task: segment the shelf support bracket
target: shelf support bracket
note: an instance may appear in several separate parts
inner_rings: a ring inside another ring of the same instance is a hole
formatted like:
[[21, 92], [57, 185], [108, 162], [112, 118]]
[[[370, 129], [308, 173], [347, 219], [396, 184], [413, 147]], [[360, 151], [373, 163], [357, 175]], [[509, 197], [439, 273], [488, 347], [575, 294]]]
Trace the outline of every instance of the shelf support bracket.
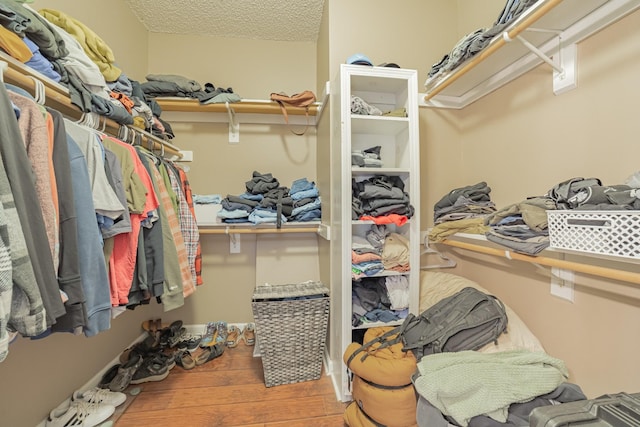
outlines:
[[[554, 71], [553, 76], [553, 88], [554, 94], [558, 95], [577, 87], [577, 48], [576, 44], [571, 44], [566, 46], [562, 46], [562, 38], [560, 34], [558, 38], [559, 42], [558, 54], [551, 58], [519, 34], [515, 38], [522, 43], [529, 50], [543, 61], [552, 67]], [[509, 42], [513, 41], [506, 31], [502, 34], [505, 42]]]
[[228, 113], [229, 119], [229, 143], [234, 144], [239, 143], [239, 127], [240, 125], [236, 117], [235, 112], [231, 106], [230, 108], [229, 102], [224, 102]]

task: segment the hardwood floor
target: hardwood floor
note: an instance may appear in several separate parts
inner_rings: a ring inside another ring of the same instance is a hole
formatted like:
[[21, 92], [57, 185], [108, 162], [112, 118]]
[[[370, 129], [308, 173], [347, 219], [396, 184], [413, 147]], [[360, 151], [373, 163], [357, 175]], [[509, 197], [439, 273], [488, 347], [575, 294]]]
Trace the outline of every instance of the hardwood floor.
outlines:
[[242, 426], [249, 427], [344, 427], [343, 414], [346, 404], [337, 400], [330, 377], [324, 374], [317, 380], [269, 387], [265, 387], [261, 359], [252, 355], [253, 347], [245, 346], [241, 341], [236, 348], [227, 348], [222, 356], [188, 371], [176, 365], [167, 378], [158, 382], [150, 382], [128, 387], [127, 393], [137, 386], [143, 390], [136, 396], [128, 396], [128, 400], [114, 415], [115, 427], [139, 427], [144, 426], [165, 427], [211, 427], [215, 426], [232, 427]]

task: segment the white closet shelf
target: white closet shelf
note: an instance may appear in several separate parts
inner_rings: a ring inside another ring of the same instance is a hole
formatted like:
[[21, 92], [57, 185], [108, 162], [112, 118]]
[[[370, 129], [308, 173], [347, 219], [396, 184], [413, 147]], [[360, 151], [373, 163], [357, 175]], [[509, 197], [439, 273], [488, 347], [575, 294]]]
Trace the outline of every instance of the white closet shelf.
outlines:
[[499, 34], [481, 51], [452, 70], [425, 82], [426, 93], [419, 97], [420, 107], [463, 108], [545, 62], [553, 64], [554, 69], [554, 92], [558, 94], [575, 87], [575, 79], [577, 72], [576, 50], [575, 45], [586, 38], [640, 8], [640, 0], [539, 0]]
[[405, 117], [381, 116], [373, 116], [352, 114], [352, 131], [359, 134], [390, 135], [394, 135], [408, 128], [409, 119]]
[[[579, 253], [548, 248], [542, 251], [541, 255], [533, 256], [517, 253], [503, 246], [494, 243], [487, 240], [484, 235], [461, 233], [457, 233], [440, 243], [452, 247], [495, 256], [510, 260], [523, 261], [542, 266], [554, 267], [600, 277], [636, 284], [640, 284], [640, 273], [636, 272], [639, 261], [614, 257], [604, 257], [600, 255], [593, 255], [586, 253]], [[544, 253], [568, 254], [587, 258], [586, 262], [571, 261], [545, 256]], [[593, 263], [594, 258], [614, 261], [619, 268], [605, 267]]]
[[[8, 65], [3, 74], [4, 81], [13, 84], [26, 90], [35, 95], [36, 91], [36, 86], [40, 84], [44, 85], [45, 104], [53, 109], [74, 120], [80, 120], [84, 115], [75, 105], [71, 103], [68, 89], [33, 69], [23, 64], [4, 52], [0, 52], [0, 60], [5, 61]], [[140, 145], [156, 151], [161, 151], [163, 156], [179, 159], [183, 156], [178, 147], [143, 130], [130, 126], [125, 126], [139, 137]], [[101, 116], [99, 125], [100, 129], [104, 124], [104, 131], [114, 136], [119, 136], [121, 125], [110, 119]]]

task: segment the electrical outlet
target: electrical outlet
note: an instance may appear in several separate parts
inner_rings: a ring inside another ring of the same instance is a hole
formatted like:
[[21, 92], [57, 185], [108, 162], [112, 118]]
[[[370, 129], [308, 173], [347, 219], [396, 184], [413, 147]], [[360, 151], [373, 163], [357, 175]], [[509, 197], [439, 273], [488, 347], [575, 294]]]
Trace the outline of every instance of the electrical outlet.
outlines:
[[556, 267], [552, 267], [551, 274], [551, 294], [558, 297], [569, 301], [574, 302], [574, 285], [575, 275], [573, 271], [563, 269]]
[[234, 254], [235, 253], [240, 253], [240, 234], [229, 234], [230, 248], [230, 253]]

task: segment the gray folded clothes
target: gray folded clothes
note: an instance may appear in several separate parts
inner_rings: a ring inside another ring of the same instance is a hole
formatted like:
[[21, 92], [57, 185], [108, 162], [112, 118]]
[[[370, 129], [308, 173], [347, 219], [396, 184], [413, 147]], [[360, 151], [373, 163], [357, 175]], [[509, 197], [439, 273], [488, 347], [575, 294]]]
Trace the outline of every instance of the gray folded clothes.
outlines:
[[410, 204], [409, 196], [405, 193], [403, 198], [399, 199], [389, 198], [380, 198], [366, 199], [362, 200], [362, 205], [365, 212], [391, 205], [400, 204]]
[[414, 210], [411, 205], [403, 204], [398, 204], [396, 205], [391, 205], [383, 207], [377, 208], [368, 212], [367, 214], [374, 217], [383, 216], [391, 214], [405, 215], [409, 218], [413, 216]]
[[20, 22], [21, 28], [26, 22], [26, 26], [21, 33], [16, 33], [21, 37], [26, 35], [39, 47], [40, 51], [47, 59], [52, 60], [63, 58], [69, 54], [64, 42], [46, 19], [36, 12], [26, 7], [19, 2], [14, 0], [0, 0], [0, 2], [4, 7], [16, 13], [16, 17]]
[[227, 195], [226, 198], [229, 202], [233, 203], [237, 203], [244, 204], [253, 208], [257, 207], [260, 204], [256, 201], [250, 200], [239, 196], [231, 195]]
[[24, 37], [25, 31], [30, 23], [30, 19], [17, 13], [13, 10], [5, 5], [0, 4], [0, 24], [15, 33], [20, 37]]
[[226, 103], [226, 102], [233, 103], [240, 102], [242, 98], [238, 94], [232, 93], [221, 93], [210, 98], [200, 102], [203, 104]]
[[554, 200], [557, 206], [557, 209], [570, 209], [571, 207], [569, 201], [579, 192], [583, 189], [595, 185], [602, 185], [600, 179], [596, 178], [590, 178], [574, 177], [557, 184], [547, 192], [546, 196]]
[[382, 224], [373, 224], [366, 234], [366, 239], [374, 248], [378, 248], [382, 249], [383, 248], [386, 236], [390, 233], [387, 229], [386, 225]]
[[174, 82], [164, 81], [148, 81], [141, 84], [140, 87], [144, 93], [148, 97], [169, 97], [173, 96], [180, 97], [192, 97], [193, 92], [183, 90], [178, 84]]
[[434, 210], [438, 210], [455, 204], [460, 196], [463, 196], [475, 202], [490, 201], [489, 193], [491, 192], [491, 188], [484, 181], [476, 184], [458, 188], [452, 190], [440, 199], [434, 206]]
[[516, 238], [524, 240], [541, 236], [548, 236], [548, 229], [543, 231], [538, 232], [533, 230], [527, 226], [523, 224], [518, 224], [514, 225], [506, 225], [496, 226], [492, 228], [494, 232], [502, 236]]
[[248, 192], [254, 194], [262, 194], [279, 187], [279, 183], [277, 179], [273, 177], [271, 173], [264, 174], [254, 171], [252, 175], [252, 180], [245, 182], [245, 186]]
[[124, 107], [94, 94], [91, 94], [91, 99], [92, 111], [101, 115], [109, 118], [122, 125], [128, 125], [133, 124], [133, 117]]
[[640, 202], [640, 192], [639, 192], [627, 185], [620, 185], [606, 186], [594, 185], [581, 190], [568, 201], [571, 208], [581, 207], [587, 205], [597, 206], [603, 204], [620, 205], [624, 209], [637, 209], [636, 204]]
[[514, 237], [503, 235], [492, 229], [485, 234], [487, 240], [509, 248], [516, 252], [528, 255], [536, 255], [549, 246], [549, 237], [540, 235], [540, 236], [533, 237], [526, 239], [521, 239]]
[[374, 199], [385, 199], [406, 200], [406, 193], [401, 189], [397, 187], [385, 187], [378, 185], [369, 183], [365, 183], [361, 191], [357, 195], [361, 200]]
[[472, 212], [480, 214], [487, 214], [495, 212], [496, 210], [494, 202], [489, 200], [485, 201], [475, 201], [463, 195], [460, 195], [453, 205], [443, 207], [434, 210], [434, 220], [438, 220], [442, 216], [453, 213], [464, 212]]
[[240, 210], [249, 213], [255, 208], [245, 203], [233, 202], [232, 202], [225, 198], [221, 202], [222, 209], [228, 211], [238, 211]]
[[173, 83], [183, 92], [197, 92], [202, 90], [202, 86], [196, 81], [185, 77], [180, 75], [168, 74], [148, 74], [146, 77], [147, 81], [152, 82], [168, 82]]
[[356, 197], [352, 197], [352, 220], [356, 220], [360, 218], [364, 213], [364, 211], [362, 208], [362, 202], [358, 199]]

